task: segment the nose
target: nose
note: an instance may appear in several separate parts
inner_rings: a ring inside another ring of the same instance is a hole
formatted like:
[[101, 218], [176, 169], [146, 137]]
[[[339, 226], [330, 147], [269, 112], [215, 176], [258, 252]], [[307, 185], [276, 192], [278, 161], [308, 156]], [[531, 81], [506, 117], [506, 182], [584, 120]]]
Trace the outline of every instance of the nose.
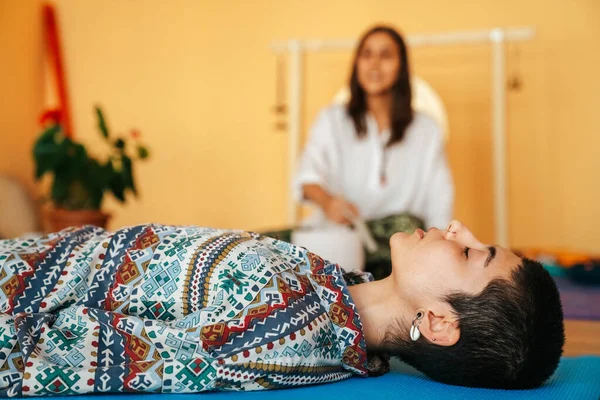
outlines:
[[486, 245], [480, 242], [468, 228], [460, 221], [455, 220], [450, 223], [448, 228], [444, 234], [444, 237], [449, 240], [454, 240], [460, 243], [473, 248], [478, 249], [485, 249]]
[[433, 237], [443, 239], [444, 237], [444, 233], [438, 229], [434, 227], [431, 228], [427, 230], [427, 237]]
[[380, 56], [378, 54], [374, 54], [370, 57], [369, 62], [370, 60], [370, 66], [373, 67], [378, 67], [381, 60]]

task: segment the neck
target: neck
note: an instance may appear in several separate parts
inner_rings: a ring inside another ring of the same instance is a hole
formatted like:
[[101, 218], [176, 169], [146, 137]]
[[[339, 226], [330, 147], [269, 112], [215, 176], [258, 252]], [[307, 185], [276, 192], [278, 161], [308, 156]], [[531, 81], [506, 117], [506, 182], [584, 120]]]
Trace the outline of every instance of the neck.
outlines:
[[382, 280], [351, 286], [348, 289], [359, 314], [368, 351], [385, 351], [388, 346], [388, 339], [391, 334], [395, 336], [400, 335], [408, 337], [409, 325], [406, 321], [411, 321], [414, 310], [398, 293], [393, 276], [388, 277]]
[[376, 95], [372, 95], [367, 97], [367, 107], [369, 111], [373, 116], [377, 122], [378, 126], [380, 132], [390, 127], [392, 98], [392, 94], [388, 92], [385, 93]]

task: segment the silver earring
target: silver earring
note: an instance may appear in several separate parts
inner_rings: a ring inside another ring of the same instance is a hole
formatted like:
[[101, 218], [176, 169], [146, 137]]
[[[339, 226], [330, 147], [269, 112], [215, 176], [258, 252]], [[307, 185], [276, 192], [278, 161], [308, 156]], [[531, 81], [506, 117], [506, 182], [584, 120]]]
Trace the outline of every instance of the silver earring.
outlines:
[[410, 329], [410, 336], [412, 341], [417, 341], [420, 337], [421, 334], [418, 328], [418, 324], [419, 326], [424, 315], [424, 313], [420, 311], [419, 311], [414, 319], [413, 319], [411, 328]]

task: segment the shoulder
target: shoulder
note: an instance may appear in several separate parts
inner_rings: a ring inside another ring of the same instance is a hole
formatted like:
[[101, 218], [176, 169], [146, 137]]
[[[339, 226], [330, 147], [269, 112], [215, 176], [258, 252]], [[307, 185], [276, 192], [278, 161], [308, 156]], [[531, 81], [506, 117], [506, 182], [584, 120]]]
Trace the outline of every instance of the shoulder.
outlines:
[[315, 140], [331, 142], [331, 141], [336, 142], [344, 138], [352, 138], [352, 135], [348, 135], [348, 131], [353, 131], [354, 128], [352, 120], [348, 114], [345, 105], [333, 104], [321, 109], [315, 119], [311, 129], [311, 135]]
[[410, 149], [414, 154], [437, 153], [439, 149], [444, 147], [444, 136], [439, 126], [436, 121], [427, 115], [420, 112], [415, 111], [413, 119], [411, 123], [406, 129], [405, 136], [401, 143], [402, 147]]
[[431, 117], [419, 111], [415, 111], [413, 119], [411, 123], [408, 128], [408, 133], [414, 136], [415, 135], [429, 140], [430, 141], [432, 140], [438, 142], [443, 140], [442, 132], [438, 123]]
[[346, 104], [331, 104], [321, 109], [320, 114], [326, 115], [331, 118], [338, 119], [348, 119], [349, 117]]
[[317, 124], [322, 123], [326, 123], [332, 126], [339, 126], [343, 124], [350, 123], [352, 122], [350, 117], [348, 114], [347, 109], [345, 104], [332, 104], [321, 109], [318, 114], [315, 121]]

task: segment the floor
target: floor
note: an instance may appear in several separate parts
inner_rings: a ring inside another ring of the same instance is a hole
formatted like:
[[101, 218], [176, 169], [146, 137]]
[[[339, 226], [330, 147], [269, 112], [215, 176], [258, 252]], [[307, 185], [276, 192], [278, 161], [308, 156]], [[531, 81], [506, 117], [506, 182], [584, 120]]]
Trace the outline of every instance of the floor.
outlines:
[[564, 351], [564, 356], [593, 355], [600, 355], [600, 321], [566, 320], [565, 321], [565, 327], [566, 341]]

